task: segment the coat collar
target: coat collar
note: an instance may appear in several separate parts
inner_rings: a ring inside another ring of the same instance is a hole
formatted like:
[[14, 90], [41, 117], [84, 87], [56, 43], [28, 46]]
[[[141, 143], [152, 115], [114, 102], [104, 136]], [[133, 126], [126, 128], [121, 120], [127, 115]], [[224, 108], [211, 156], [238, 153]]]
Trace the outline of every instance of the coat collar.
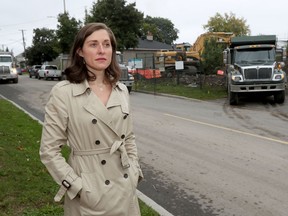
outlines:
[[[72, 86], [72, 92], [73, 96], [78, 96], [84, 94], [87, 90], [88, 88], [90, 91], [90, 87], [89, 84], [87, 80], [85, 80], [81, 83], [77, 84], [73, 83]], [[122, 91], [126, 90], [125, 89], [125, 87], [123, 85], [122, 86], [118, 80], [113, 88], [116, 89], [116, 88]]]

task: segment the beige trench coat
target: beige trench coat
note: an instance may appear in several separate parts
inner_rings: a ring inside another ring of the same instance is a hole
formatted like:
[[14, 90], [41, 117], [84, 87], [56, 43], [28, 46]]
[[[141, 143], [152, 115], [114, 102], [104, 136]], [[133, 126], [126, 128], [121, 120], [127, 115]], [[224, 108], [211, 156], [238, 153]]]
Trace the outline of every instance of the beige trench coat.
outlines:
[[[138, 163], [138, 158], [132, 126], [129, 101], [129, 94], [125, 85], [118, 82], [112, 91], [106, 107], [90, 89], [87, 80], [80, 84], [73, 84], [67, 81], [61, 81], [52, 88], [48, 102], [45, 108], [45, 119], [42, 134], [40, 150], [40, 157], [42, 162], [47, 168], [49, 172], [56, 182], [60, 185], [60, 189], [55, 197], [55, 201], [60, 201], [65, 194], [64, 207], [64, 216], [104, 216], [136, 216], [140, 214], [136, 190], [138, 179], [144, 177]], [[66, 144], [72, 149], [67, 163], [61, 154], [61, 146]]]

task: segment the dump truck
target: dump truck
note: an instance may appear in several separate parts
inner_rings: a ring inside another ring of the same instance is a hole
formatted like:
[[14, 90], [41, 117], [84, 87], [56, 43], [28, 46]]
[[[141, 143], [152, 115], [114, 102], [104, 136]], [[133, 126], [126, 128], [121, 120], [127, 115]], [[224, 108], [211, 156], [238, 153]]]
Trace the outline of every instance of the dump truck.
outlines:
[[274, 96], [274, 102], [282, 104], [285, 100], [285, 88], [286, 74], [283, 70], [284, 62], [286, 59], [286, 49], [283, 47], [277, 47], [277, 40], [276, 35], [261, 35], [259, 36], [239, 36], [231, 38], [231, 41], [228, 48], [225, 49], [223, 53], [223, 58], [225, 66], [224, 76], [226, 74], [226, 85], [228, 98], [230, 105], [238, 105], [240, 96], [245, 95], [246, 97], [253, 93], [262, 94], [265, 96]]
[[0, 80], [9, 81], [13, 81], [13, 83], [18, 83], [18, 75], [16, 67], [16, 63], [15, 63], [13, 54], [10, 52], [0, 52]]

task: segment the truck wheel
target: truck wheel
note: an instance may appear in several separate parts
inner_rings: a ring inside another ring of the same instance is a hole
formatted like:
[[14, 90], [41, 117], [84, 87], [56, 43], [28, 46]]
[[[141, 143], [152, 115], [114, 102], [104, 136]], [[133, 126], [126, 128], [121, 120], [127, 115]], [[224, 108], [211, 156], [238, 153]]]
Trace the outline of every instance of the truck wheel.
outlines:
[[13, 83], [18, 83], [18, 78], [17, 78], [13, 80]]
[[279, 103], [280, 104], [284, 103], [285, 99], [285, 90], [279, 92], [276, 92], [274, 95], [274, 99], [275, 103]]
[[238, 105], [239, 101], [238, 93], [232, 92], [231, 93], [229, 86], [228, 89], [229, 87], [228, 92], [228, 96], [229, 104], [232, 105]]

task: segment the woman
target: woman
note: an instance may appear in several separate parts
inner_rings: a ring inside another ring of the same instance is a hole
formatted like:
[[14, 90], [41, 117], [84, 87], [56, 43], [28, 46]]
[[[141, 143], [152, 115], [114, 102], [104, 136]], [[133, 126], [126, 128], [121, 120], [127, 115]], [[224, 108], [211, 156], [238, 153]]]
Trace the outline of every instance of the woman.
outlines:
[[[64, 194], [64, 215], [69, 216], [96, 216], [100, 215], [111, 216], [136, 216], [140, 214], [136, 190], [138, 180], [143, 177], [142, 172], [139, 166], [135, 138], [133, 133], [129, 102], [129, 94], [126, 86], [119, 82], [120, 69], [116, 59], [116, 41], [112, 31], [103, 23], [90, 23], [82, 28], [77, 35], [71, 51], [71, 64], [65, 71], [68, 79], [58, 83], [52, 88], [48, 102], [45, 108], [45, 119], [42, 134], [40, 153], [41, 160], [53, 178], [61, 186], [54, 199], [59, 202]], [[66, 144], [72, 149], [67, 163], [61, 153], [61, 146]]]

